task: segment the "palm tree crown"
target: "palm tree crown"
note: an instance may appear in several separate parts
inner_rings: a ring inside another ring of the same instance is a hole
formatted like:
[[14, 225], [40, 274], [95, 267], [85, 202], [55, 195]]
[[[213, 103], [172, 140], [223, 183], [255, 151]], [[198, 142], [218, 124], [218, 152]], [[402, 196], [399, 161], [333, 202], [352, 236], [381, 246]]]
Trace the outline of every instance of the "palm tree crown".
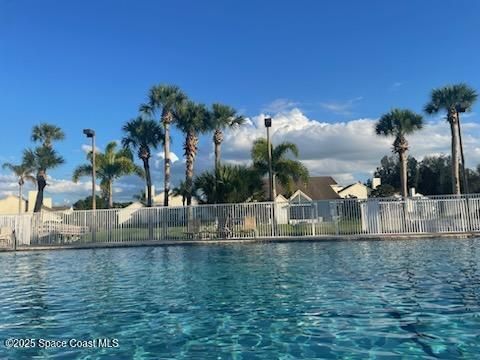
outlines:
[[38, 190], [34, 208], [34, 212], [39, 212], [43, 205], [43, 193], [47, 183], [47, 171], [57, 167], [65, 162], [64, 158], [55, 151], [51, 145], [43, 145], [33, 149], [25, 149], [23, 156], [23, 162], [27, 167], [35, 169], [36, 173], [37, 190]]
[[126, 123], [122, 128], [125, 134], [125, 135], [122, 141], [123, 146], [131, 150], [137, 150], [139, 159], [143, 160], [147, 189], [147, 205], [152, 207], [152, 193], [151, 189], [152, 185], [150, 170], [149, 160], [151, 156], [151, 148], [156, 149], [160, 143], [164, 142], [164, 134], [161, 126], [153, 120], [149, 119], [148, 120], [141, 117], [138, 117]]
[[[125, 148], [117, 149], [117, 142], [110, 142], [107, 145], [104, 153], [96, 153], [96, 174], [101, 181], [100, 185], [104, 195], [109, 201], [109, 207], [113, 207], [113, 182], [120, 177], [131, 174], [135, 174], [143, 178], [144, 174], [143, 169], [136, 165], [133, 160], [133, 156], [130, 150]], [[90, 176], [92, 172], [92, 167], [91, 163], [78, 166], [74, 171], [72, 178], [74, 182], [78, 182], [81, 176]], [[92, 151], [87, 156], [91, 162], [92, 157]]]
[[30, 165], [32, 164], [22, 163], [17, 165], [10, 163], [7, 162], [2, 165], [3, 169], [10, 170], [18, 179], [18, 184], [22, 187], [25, 183], [25, 181], [30, 181], [35, 184], [35, 177], [33, 173], [35, 169]]
[[215, 165], [217, 168], [220, 164], [220, 147], [223, 140], [223, 134], [222, 130], [226, 128], [234, 128], [239, 126], [245, 123], [245, 117], [237, 115], [236, 110], [229, 106], [216, 103], [212, 105], [212, 107], [210, 120], [211, 128], [214, 129], [213, 140], [215, 148]]
[[[298, 158], [299, 154], [297, 146], [290, 142], [284, 142], [274, 147], [272, 145], [272, 168], [274, 180], [273, 181], [273, 198], [277, 197], [275, 188], [276, 180], [290, 193], [294, 182], [301, 181], [308, 181], [309, 174], [308, 170], [300, 161], [289, 158], [290, 155]], [[254, 167], [263, 175], [267, 174], [269, 170], [268, 161], [268, 146], [266, 138], [260, 138], [254, 141], [251, 153]]]
[[403, 137], [416, 131], [421, 129], [423, 126], [423, 119], [421, 115], [417, 114], [410, 110], [406, 109], [394, 109], [381, 117], [375, 128], [376, 135], [393, 136], [397, 138]]
[[[429, 114], [435, 114], [445, 110], [447, 113], [446, 119], [450, 125], [451, 133], [452, 165], [452, 194], [461, 194], [460, 183], [460, 154], [463, 154], [461, 142], [460, 125], [460, 113], [466, 112], [471, 110], [473, 103], [477, 100], [478, 95], [474, 89], [463, 83], [438, 88], [432, 90], [430, 100], [425, 106], [424, 111]], [[462, 159], [462, 166], [464, 162]]]
[[66, 137], [62, 129], [54, 125], [46, 123], [42, 123], [33, 127], [31, 138], [33, 142], [41, 142], [44, 146], [51, 147], [53, 141], [58, 140], [62, 140]]
[[131, 120], [124, 125], [122, 129], [125, 134], [122, 140], [122, 145], [133, 150], [137, 150], [139, 159], [143, 159], [151, 157], [151, 148], [155, 149], [163, 142], [164, 138], [163, 130], [157, 122], [151, 119], [146, 119], [140, 116]]
[[34, 170], [34, 167], [24, 162], [17, 165], [10, 163], [5, 163], [1, 166], [5, 169], [12, 171], [15, 176], [16, 176], [18, 180], [19, 190], [18, 196], [19, 200], [18, 211], [20, 213], [25, 210], [22, 205], [23, 203], [23, 188], [25, 181], [29, 181], [35, 183], [36, 180], [33, 174]]
[[477, 92], [466, 84], [462, 83], [459, 84], [446, 86], [432, 90], [429, 102], [425, 106], [424, 111], [429, 114], [435, 114], [443, 110], [448, 112], [451, 111], [459, 112], [470, 111], [473, 104], [476, 100], [478, 96]]
[[394, 136], [393, 151], [399, 154], [400, 165], [401, 169], [400, 176], [401, 180], [402, 194], [405, 198], [408, 194], [407, 187], [407, 160], [408, 142], [405, 136], [423, 128], [423, 119], [421, 115], [417, 114], [410, 110], [406, 109], [394, 109], [383, 115], [375, 126], [375, 131], [377, 135], [386, 136]]
[[150, 90], [147, 103], [140, 106], [140, 111], [151, 116], [159, 114], [160, 118], [159, 121], [163, 122], [164, 130], [164, 206], [168, 206], [170, 187], [170, 169], [171, 165], [170, 156], [170, 124], [177, 119], [178, 108], [188, 99], [178, 86], [164, 85], [153, 86]]
[[263, 195], [263, 187], [261, 175], [256, 169], [242, 165], [235, 165], [225, 164], [212, 171], [206, 171], [195, 178], [194, 186], [195, 192], [200, 201], [204, 203], [237, 203], [255, 200], [260, 200]]
[[186, 176], [185, 180], [187, 191], [187, 205], [191, 204], [192, 191], [194, 171], [194, 165], [195, 159], [198, 149], [198, 134], [203, 133], [211, 129], [210, 118], [210, 114], [204, 104], [196, 104], [191, 101], [186, 101], [179, 110], [178, 115], [177, 126], [186, 136], [184, 144], [184, 153], [186, 160]]

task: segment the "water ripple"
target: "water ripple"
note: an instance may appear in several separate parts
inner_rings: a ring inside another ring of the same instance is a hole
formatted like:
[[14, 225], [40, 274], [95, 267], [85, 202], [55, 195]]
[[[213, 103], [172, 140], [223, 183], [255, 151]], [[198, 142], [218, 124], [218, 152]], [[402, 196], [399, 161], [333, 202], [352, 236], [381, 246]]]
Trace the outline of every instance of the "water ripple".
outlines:
[[474, 358], [480, 351], [480, 249], [479, 239], [439, 240], [321, 242], [189, 247], [172, 247], [62, 251], [22, 253], [0, 253], [0, 341], [10, 338], [67, 339], [118, 338], [120, 347], [114, 349], [8, 350], [0, 345], [0, 358], [119, 359], [207, 359], [388, 358], [414, 358], [435, 359]]

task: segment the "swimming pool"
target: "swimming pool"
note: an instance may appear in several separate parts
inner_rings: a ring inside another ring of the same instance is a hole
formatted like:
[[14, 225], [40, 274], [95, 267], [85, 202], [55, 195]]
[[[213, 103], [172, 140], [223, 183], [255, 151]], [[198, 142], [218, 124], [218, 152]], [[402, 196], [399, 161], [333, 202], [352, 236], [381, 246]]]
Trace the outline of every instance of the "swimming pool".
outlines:
[[[65, 358], [126, 358], [259, 359], [395, 357], [402, 353], [406, 358], [472, 358], [480, 352], [480, 239], [447, 240], [429, 240], [292, 242], [224, 245], [156, 247], [15, 253], [0, 253], [0, 358], [28, 358], [55, 355]], [[117, 340], [117, 347], [105, 348], [58, 347], [53, 349], [38, 348], [38, 339], [67, 341], [100, 339]], [[36, 339], [36, 349], [5, 348], [5, 341], [12, 338]]]

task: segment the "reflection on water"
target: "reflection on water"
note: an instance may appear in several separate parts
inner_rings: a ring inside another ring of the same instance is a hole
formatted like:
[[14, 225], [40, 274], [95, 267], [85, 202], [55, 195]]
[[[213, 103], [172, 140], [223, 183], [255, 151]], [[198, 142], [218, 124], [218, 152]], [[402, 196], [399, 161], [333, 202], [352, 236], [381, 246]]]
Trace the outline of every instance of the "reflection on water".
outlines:
[[118, 338], [120, 347], [113, 349], [9, 350], [0, 345], [0, 358], [42, 358], [54, 355], [67, 358], [169, 358], [216, 359], [328, 358], [367, 358], [404, 356], [408, 358], [472, 358], [480, 352], [478, 332], [480, 325], [480, 240], [473, 239], [438, 240], [318, 242], [215, 246], [104, 249], [0, 254], [0, 341], [10, 338], [79, 339]]

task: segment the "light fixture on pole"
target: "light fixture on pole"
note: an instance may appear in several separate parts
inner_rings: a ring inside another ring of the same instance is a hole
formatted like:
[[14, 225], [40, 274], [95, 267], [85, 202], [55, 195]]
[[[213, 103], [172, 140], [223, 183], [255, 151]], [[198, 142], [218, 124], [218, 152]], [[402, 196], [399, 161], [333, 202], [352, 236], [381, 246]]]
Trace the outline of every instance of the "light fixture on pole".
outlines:
[[273, 188], [273, 182], [272, 159], [271, 145], [270, 136], [270, 131], [269, 131], [272, 124], [272, 120], [271, 117], [265, 117], [264, 122], [266, 128], [267, 136], [268, 159], [269, 173], [269, 197], [270, 201], [274, 201]]
[[95, 157], [95, 131], [91, 129], [84, 129], [83, 132], [85, 134], [87, 138], [91, 138], [92, 140], [92, 210], [96, 210], [96, 191], [95, 186], [96, 188], [95, 182], [96, 184]]

